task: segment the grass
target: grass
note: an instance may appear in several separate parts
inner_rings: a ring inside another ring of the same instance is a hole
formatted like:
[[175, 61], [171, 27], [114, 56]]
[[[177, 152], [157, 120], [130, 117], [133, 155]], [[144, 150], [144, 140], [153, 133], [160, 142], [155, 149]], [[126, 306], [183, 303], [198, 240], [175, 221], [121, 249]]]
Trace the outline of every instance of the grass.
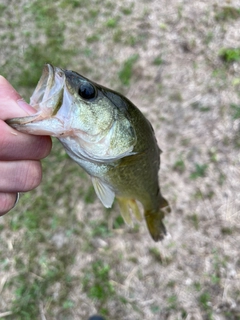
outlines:
[[192, 108], [199, 111], [203, 112], [207, 112], [211, 111], [211, 108], [209, 106], [205, 106], [198, 102], [195, 102], [191, 104]]
[[[0, 17], [7, 20], [1, 26], [1, 71], [19, 91], [28, 97], [39, 78], [43, 65], [48, 62], [75, 70], [114, 89], [119, 87], [126, 91], [131, 99], [137, 101], [157, 129], [156, 136], [163, 151], [160, 175], [164, 194], [171, 200], [172, 212], [165, 220], [171, 236], [166, 242], [154, 244], [147, 233], [145, 224], [137, 224], [131, 229], [124, 223], [116, 205], [111, 209], [104, 209], [97, 198], [87, 174], [71, 161], [58, 142], [54, 140], [52, 153], [43, 163], [43, 182], [38, 189], [22, 195], [16, 209], [0, 219], [0, 315], [9, 311], [3, 320], [48, 319], [86, 319], [95, 312], [105, 315], [106, 319], [131, 319], [172, 318], [185, 319], [191, 316], [192, 306], [206, 319], [213, 319], [217, 316], [232, 320], [239, 319], [239, 312], [233, 306], [239, 299], [239, 284], [233, 273], [238, 271], [237, 246], [238, 224], [233, 226], [222, 218], [221, 211], [227, 200], [227, 210], [237, 210], [237, 202], [231, 203], [231, 188], [228, 173], [238, 159], [236, 153], [231, 154], [234, 145], [239, 149], [239, 139], [231, 137], [231, 127], [240, 116], [240, 108], [233, 94], [239, 90], [239, 78], [234, 70], [238, 67], [240, 53], [237, 46], [233, 48], [224, 47], [220, 40], [225, 38], [225, 32], [239, 20], [239, 8], [222, 6], [196, 16], [196, 24], [191, 23], [185, 5], [176, 7], [173, 15], [162, 16], [163, 7], [159, 12], [152, 11], [159, 3], [154, 2], [148, 7], [142, 0], [138, 4], [95, 0], [91, 3], [85, 0], [77, 1], [60, 0], [50, 3], [45, 0], [34, 1], [7, 6], [0, 5]], [[208, 142], [212, 147], [204, 147], [204, 138], [199, 138], [199, 127], [195, 130], [195, 119], [201, 122], [201, 118], [212, 120], [212, 115], [216, 116], [216, 129]], [[187, 57], [179, 48], [179, 42], [173, 39], [186, 39], [197, 47]], [[194, 164], [188, 155], [201, 141], [201, 157]], [[213, 104], [212, 96], [220, 98], [221, 106]], [[215, 30], [217, 25], [220, 39], [216, 43]], [[199, 97], [199, 102], [191, 104], [192, 97]], [[189, 25], [193, 26], [190, 40], [188, 36]], [[222, 132], [226, 126], [226, 140], [222, 139]], [[227, 279], [229, 270], [233, 270], [231, 279]], [[197, 75], [201, 67], [203, 74], [199, 79]], [[224, 292], [224, 285], [228, 280], [230, 284]], [[210, 73], [206, 84], [205, 70]], [[138, 64], [148, 69], [137, 70]], [[211, 25], [210, 17], [215, 17], [215, 23]], [[169, 139], [171, 129], [174, 133], [173, 138]], [[225, 301], [234, 301], [231, 307]], [[230, 102], [226, 101], [226, 96], [232, 97]], [[194, 62], [197, 69], [190, 69]], [[161, 79], [155, 76], [161, 71]], [[237, 181], [233, 185], [237, 193]], [[230, 169], [225, 171], [224, 162]], [[219, 57], [225, 62], [220, 64]], [[218, 136], [214, 141], [215, 131]]]
[[235, 120], [240, 118], [240, 105], [235, 104], [231, 104], [230, 107], [231, 107], [231, 111], [233, 119]]
[[107, 221], [101, 221], [101, 222], [98, 220], [93, 220], [90, 222], [91, 230], [92, 228], [91, 235], [94, 237], [99, 237], [103, 238], [107, 237], [111, 235], [111, 233], [108, 227]]
[[217, 9], [217, 13], [216, 11], [215, 17], [216, 21], [221, 22], [226, 22], [224, 21], [239, 19], [240, 17], [240, 9], [230, 6], [222, 6], [218, 8]]
[[163, 64], [163, 58], [162, 60], [161, 56], [157, 56], [153, 61], [153, 64], [157, 66], [159, 66]]
[[65, 49], [64, 44], [65, 40], [64, 35], [64, 22], [59, 17], [58, 11], [56, 7], [53, 3], [51, 5], [45, 0], [33, 1], [28, 8], [29, 13], [34, 17], [37, 29], [37, 38], [44, 35], [45, 39], [43, 43], [40, 39], [37, 43], [29, 45], [25, 51], [23, 60], [25, 67], [23, 71], [18, 85], [26, 87], [35, 86], [39, 78], [39, 74], [32, 71], [34, 70], [40, 70], [45, 63], [50, 62], [54, 65], [58, 66], [65, 67], [70, 63], [70, 59], [74, 56], [74, 49]]
[[135, 63], [136, 63], [139, 58], [139, 55], [137, 54], [135, 54], [131, 56], [124, 62], [122, 67], [120, 71], [119, 72], [119, 78], [122, 84], [126, 86], [130, 85], [130, 81], [132, 77], [133, 71], [133, 67]]
[[[67, 267], [72, 258], [72, 252], [67, 255], [57, 255], [58, 262], [53, 265], [49, 256], [44, 256], [39, 259], [35, 259], [36, 270], [23, 270], [17, 277], [13, 278], [9, 285], [13, 284], [16, 288], [15, 293], [15, 298], [12, 307], [13, 319], [36, 319], [39, 313], [39, 306], [40, 302], [46, 301], [46, 297], [48, 294], [51, 305], [56, 303], [64, 309], [66, 309], [66, 304], [68, 295], [71, 290], [72, 282], [73, 282], [71, 277], [68, 273]], [[61, 281], [61, 290], [57, 299], [54, 299], [54, 287]], [[38, 272], [35, 271], [41, 270], [42, 274]], [[68, 309], [70, 306], [68, 302]]]
[[106, 23], [106, 26], [110, 28], [115, 28], [116, 27], [118, 22], [116, 18], [109, 18]]
[[193, 224], [194, 228], [197, 230], [199, 229], [199, 218], [197, 214], [195, 213], [193, 214], [188, 216], [189, 221]]
[[153, 257], [155, 261], [161, 264], [163, 264], [163, 259], [161, 254], [158, 248], [154, 247], [150, 248], [149, 247], [149, 252], [152, 257]]
[[[18, 55], [7, 57], [5, 63], [1, 69], [2, 74], [8, 78], [15, 87], [27, 88], [26, 92], [28, 96], [37, 83], [39, 79], [44, 64], [51, 63], [57, 66], [66, 67], [71, 63], [71, 59], [75, 57], [76, 51], [73, 46], [72, 48], [65, 48], [64, 25], [64, 21], [59, 16], [59, 10], [54, 3], [50, 4], [45, 0], [38, 1], [33, 1], [24, 7], [25, 15], [30, 16], [30, 21], [34, 21], [34, 28], [22, 32], [27, 44], [22, 51], [17, 50]], [[18, 77], [16, 73], [12, 73], [13, 66], [17, 69], [22, 70]], [[20, 23], [10, 26], [14, 30], [20, 28]]]
[[228, 63], [238, 62], [240, 59], [240, 48], [222, 48], [219, 53], [220, 58], [225, 62]]
[[114, 288], [110, 279], [110, 266], [106, 263], [101, 260], [96, 260], [91, 264], [87, 270], [85, 270], [85, 274], [82, 280], [83, 291], [87, 292], [88, 297], [94, 300], [100, 313], [103, 315], [107, 315], [108, 313], [106, 302], [114, 298], [115, 292]]
[[209, 293], [207, 292], [203, 292], [199, 297], [199, 302], [202, 308], [205, 312], [206, 318], [208, 320], [213, 320], [214, 318], [213, 319], [212, 309], [210, 303], [211, 298]]
[[183, 173], [185, 170], [186, 169], [184, 161], [182, 157], [182, 155], [180, 155], [178, 160], [174, 163], [173, 168], [176, 171], [180, 173]]
[[190, 175], [190, 179], [194, 180], [198, 178], [202, 178], [206, 176], [206, 171], [208, 167], [208, 164], [200, 164], [196, 163], [195, 165], [195, 169]]

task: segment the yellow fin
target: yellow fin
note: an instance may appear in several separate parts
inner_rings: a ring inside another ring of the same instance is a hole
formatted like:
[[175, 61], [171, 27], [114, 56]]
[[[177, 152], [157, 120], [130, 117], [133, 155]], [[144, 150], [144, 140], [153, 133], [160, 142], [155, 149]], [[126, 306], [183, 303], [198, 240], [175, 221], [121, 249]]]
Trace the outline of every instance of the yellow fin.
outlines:
[[142, 215], [139, 209], [137, 202], [133, 199], [129, 199], [128, 204], [132, 211], [135, 216], [135, 217], [140, 223], [142, 220]]
[[121, 214], [126, 224], [131, 225], [132, 221], [132, 220], [129, 209], [128, 203], [129, 199], [121, 198], [117, 197], [117, 198], [119, 205]]
[[131, 212], [131, 210], [137, 220], [140, 222], [142, 221], [142, 216], [140, 211], [138, 205], [134, 199], [125, 198], [121, 198], [117, 197], [117, 198], [122, 216], [125, 222], [129, 225], [132, 223]]

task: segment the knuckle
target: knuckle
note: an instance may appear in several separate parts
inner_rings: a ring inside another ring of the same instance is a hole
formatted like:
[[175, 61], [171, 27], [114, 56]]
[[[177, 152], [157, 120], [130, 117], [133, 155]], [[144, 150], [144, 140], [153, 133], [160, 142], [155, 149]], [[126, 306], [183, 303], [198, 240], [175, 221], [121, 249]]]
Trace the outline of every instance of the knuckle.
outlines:
[[38, 161], [29, 161], [28, 166], [27, 164], [26, 170], [23, 170], [22, 176], [21, 181], [22, 179], [22, 186], [21, 191], [27, 191], [31, 190], [35, 188], [41, 183], [42, 177], [42, 172], [41, 163]]

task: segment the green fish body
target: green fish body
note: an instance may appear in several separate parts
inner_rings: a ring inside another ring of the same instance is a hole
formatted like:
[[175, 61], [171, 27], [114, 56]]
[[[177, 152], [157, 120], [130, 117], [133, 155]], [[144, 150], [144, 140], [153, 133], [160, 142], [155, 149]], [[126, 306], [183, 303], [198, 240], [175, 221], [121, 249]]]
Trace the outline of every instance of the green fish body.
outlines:
[[7, 123], [14, 128], [22, 132], [38, 135], [50, 135], [58, 138], [71, 158], [76, 162], [90, 175], [97, 195], [105, 207], [111, 207], [115, 197], [118, 201], [122, 215], [126, 223], [131, 224], [131, 211], [140, 222], [142, 217], [139, 207], [139, 202], [143, 207], [144, 215], [150, 234], [155, 241], [162, 240], [166, 232], [163, 220], [165, 213], [170, 211], [168, 203], [161, 195], [158, 178], [158, 173], [160, 165], [160, 152], [152, 126], [136, 106], [124, 96], [93, 82], [73, 71], [65, 70], [46, 64], [38, 84], [30, 100], [30, 104], [37, 110], [36, 114], [26, 117], [10, 119]]

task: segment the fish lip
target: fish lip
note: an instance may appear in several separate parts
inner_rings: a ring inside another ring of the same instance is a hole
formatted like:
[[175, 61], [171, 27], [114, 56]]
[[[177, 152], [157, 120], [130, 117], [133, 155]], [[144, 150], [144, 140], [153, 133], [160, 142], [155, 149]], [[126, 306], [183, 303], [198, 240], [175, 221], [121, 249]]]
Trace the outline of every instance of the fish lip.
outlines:
[[10, 119], [6, 122], [14, 128], [22, 132], [34, 134], [49, 135], [49, 134], [54, 136], [54, 131], [51, 130], [51, 124], [57, 132], [57, 135], [62, 135], [65, 130], [63, 122], [61, 118], [56, 117], [56, 113], [61, 106], [62, 101], [62, 97], [65, 84], [65, 76], [63, 70], [50, 64], [46, 64], [43, 69], [42, 74], [34, 91], [30, 99], [30, 104], [36, 111], [36, 113], [29, 116], [17, 118]]
[[44, 101], [45, 92], [47, 87], [52, 87], [54, 80], [54, 67], [50, 64], [45, 64], [43, 68], [42, 74], [34, 91], [30, 99], [30, 105], [36, 109], [39, 110], [39, 104], [43, 99]]
[[65, 84], [65, 77], [64, 72], [61, 68], [55, 67], [50, 64], [46, 64], [43, 69], [42, 74], [34, 91], [30, 99], [30, 105], [38, 111], [43, 111], [44, 114], [48, 108], [47, 116], [51, 115], [51, 110], [54, 114], [53, 104], [48, 102], [53, 99], [53, 97], [58, 95], [58, 94], [63, 88]]

